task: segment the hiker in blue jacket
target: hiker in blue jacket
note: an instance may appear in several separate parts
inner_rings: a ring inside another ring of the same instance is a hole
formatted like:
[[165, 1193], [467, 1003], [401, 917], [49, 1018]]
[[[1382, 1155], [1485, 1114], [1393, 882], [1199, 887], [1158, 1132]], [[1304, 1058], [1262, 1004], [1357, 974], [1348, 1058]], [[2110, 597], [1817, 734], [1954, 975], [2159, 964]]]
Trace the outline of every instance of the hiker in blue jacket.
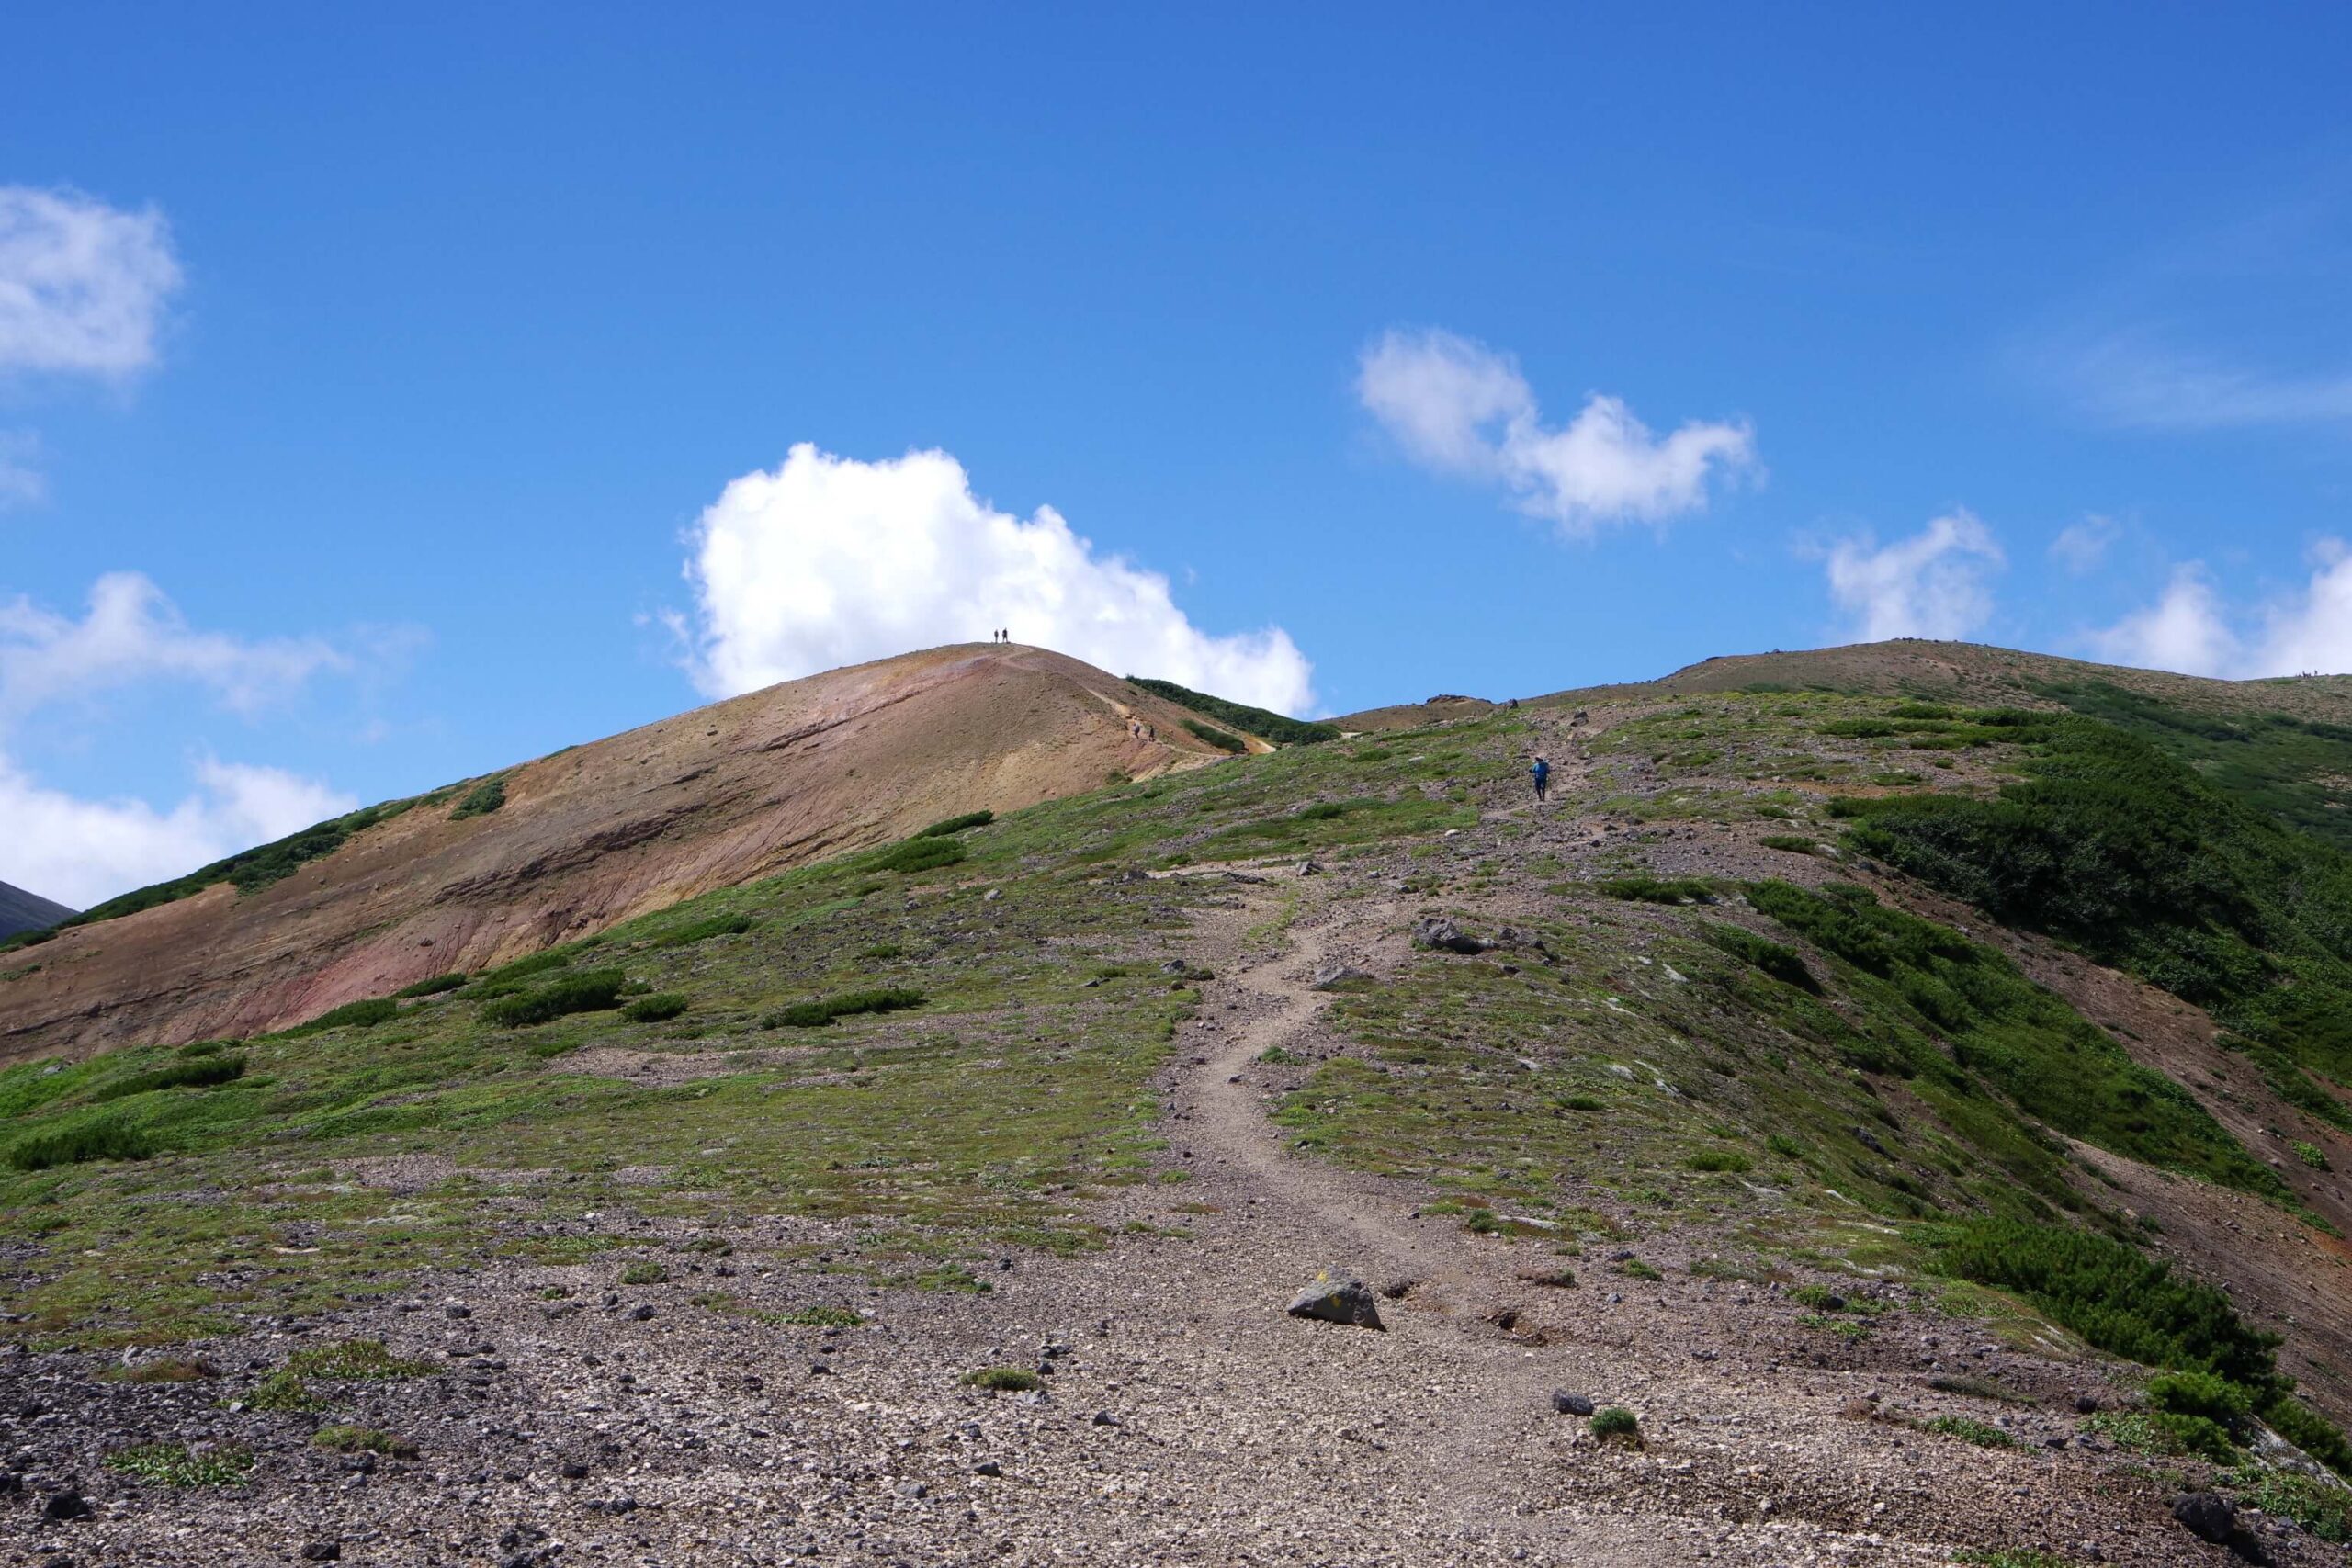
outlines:
[[1541, 802], [1546, 799], [1550, 769], [1548, 760], [1539, 753], [1535, 758], [1531, 770], [1533, 782], [1536, 799]]

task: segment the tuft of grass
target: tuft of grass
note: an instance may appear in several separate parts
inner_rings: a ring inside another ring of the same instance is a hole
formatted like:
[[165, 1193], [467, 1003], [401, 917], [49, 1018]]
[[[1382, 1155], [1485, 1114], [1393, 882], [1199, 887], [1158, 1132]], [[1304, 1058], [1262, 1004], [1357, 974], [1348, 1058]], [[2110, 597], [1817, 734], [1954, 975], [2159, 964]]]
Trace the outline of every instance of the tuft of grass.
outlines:
[[505, 782], [503, 775], [485, 780], [468, 792], [448, 815], [448, 819], [454, 821], [492, 814], [501, 809], [506, 802]]
[[281, 1368], [263, 1379], [244, 1403], [253, 1410], [281, 1413], [306, 1413], [322, 1408], [325, 1403], [311, 1390], [300, 1376]]
[[1626, 1441], [1638, 1444], [1640, 1440], [1638, 1419], [1631, 1411], [1623, 1407], [1611, 1405], [1597, 1410], [1589, 1419], [1589, 1427], [1595, 1438], [1602, 1441]]
[[905, 1010], [919, 1007], [926, 1000], [922, 993], [902, 987], [881, 987], [842, 994], [836, 997], [797, 1003], [766, 1014], [760, 1020], [763, 1029], [826, 1027], [840, 1017]]
[[847, 1328], [860, 1326], [865, 1322], [864, 1315], [854, 1309], [831, 1305], [819, 1305], [765, 1314], [766, 1321], [786, 1325]]
[[380, 1340], [354, 1339], [297, 1351], [288, 1357], [280, 1371], [300, 1380], [314, 1378], [326, 1381], [394, 1381], [432, 1374], [439, 1370], [433, 1362], [395, 1357]]
[[1269, 1047], [1261, 1053], [1255, 1059], [1261, 1064], [1278, 1066], [1292, 1066], [1304, 1064], [1307, 1059], [1276, 1044]]
[[678, 992], [660, 992], [639, 998], [621, 1009], [624, 1017], [632, 1022], [646, 1023], [663, 1021], [678, 1017], [688, 1010], [691, 1001], [685, 994]]
[[104, 1457], [105, 1467], [150, 1483], [181, 1488], [234, 1484], [242, 1481], [257, 1462], [254, 1451], [240, 1445], [225, 1444], [197, 1450], [180, 1442], [151, 1442], [114, 1450]]
[[1000, 1366], [978, 1369], [965, 1374], [960, 1381], [967, 1385], [991, 1392], [1029, 1392], [1044, 1387], [1044, 1381], [1037, 1373], [1023, 1369]]
[[587, 971], [567, 976], [541, 987], [488, 1001], [479, 1013], [484, 1022], [509, 1028], [526, 1027], [580, 1012], [609, 1010], [616, 1006], [626, 976], [617, 969]]
[[2315, 1145], [2306, 1141], [2297, 1140], [2290, 1143], [2290, 1149], [2300, 1162], [2312, 1168], [2323, 1171], [2331, 1170], [2332, 1167], [2325, 1154]]
[[1646, 1281], [1657, 1281], [1663, 1279], [1662, 1273], [1653, 1266], [1639, 1258], [1635, 1258], [1623, 1260], [1614, 1265], [1615, 1271], [1623, 1277]]
[[625, 1285], [648, 1285], [666, 1282], [669, 1277], [665, 1267], [654, 1262], [635, 1262], [625, 1267], [619, 1276], [619, 1282]]
[[312, 1446], [333, 1452], [347, 1454], [368, 1452], [412, 1461], [419, 1456], [419, 1449], [413, 1442], [382, 1429], [338, 1424], [322, 1427], [311, 1438]]
[[1747, 1156], [1734, 1150], [1708, 1149], [1690, 1155], [1682, 1162], [1685, 1168], [1693, 1171], [1721, 1173], [1741, 1173], [1752, 1169], [1752, 1162]]
[[991, 810], [982, 809], [949, 818], [930, 825], [914, 837], [918, 839], [949, 837], [971, 829], [987, 825], [994, 820], [994, 814]]
[[2002, 1429], [1966, 1416], [1942, 1416], [1920, 1423], [1921, 1429], [1959, 1438], [1976, 1446], [1990, 1449], [2013, 1449], [2020, 1446], [2015, 1438]]
[[219, 1370], [206, 1361], [186, 1359], [169, 1359], [141, 1363], [122, 1371], [121, 1382], [136, 1384], [169, 1384], [209, 1380], [220, 1375]]

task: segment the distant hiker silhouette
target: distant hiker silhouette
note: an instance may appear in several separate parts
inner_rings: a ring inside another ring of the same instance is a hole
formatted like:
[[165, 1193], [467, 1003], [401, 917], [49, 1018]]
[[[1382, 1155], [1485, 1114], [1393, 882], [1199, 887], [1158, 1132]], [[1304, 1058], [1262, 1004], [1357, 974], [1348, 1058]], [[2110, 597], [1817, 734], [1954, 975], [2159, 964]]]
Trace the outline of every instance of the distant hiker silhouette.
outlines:
[[1540, 754], [1535, 759], [1531, 769], [1536, 800], [1542, 803], [1547, 796], [1550, 764], [1545, 757]]

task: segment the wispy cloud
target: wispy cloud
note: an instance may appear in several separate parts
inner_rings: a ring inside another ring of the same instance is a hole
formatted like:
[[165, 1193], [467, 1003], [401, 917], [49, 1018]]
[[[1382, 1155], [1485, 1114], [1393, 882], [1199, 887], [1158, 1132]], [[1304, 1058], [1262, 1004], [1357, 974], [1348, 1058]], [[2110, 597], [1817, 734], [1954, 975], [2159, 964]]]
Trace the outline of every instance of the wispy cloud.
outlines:
[[1873, 641], [1901, 637], [1962, 638], [1984, 626], [1994, 609], [1990, 580], [2007, 562], [1989, 528], [1964, 508], [1934, 519], [1917, 534], [1880, 547], [1868, 532], [1811, 550], [1824, 560], [1831, 598], [1847, 617], [1847, 632], [1860, 640]]
[[119, 378], [144, 370], [155, 361], [164, 305], [182, 281], [166, 223], [155, 208], [124, 210], [74, 190], [0, 185], [0, 374], [29, 372]]
[[2143, 330], [2107, 334], [2052, 351], [2048, 363], [2081, 410], [2102, 423], [2121, 428], [2196, 432], [2261, 426], [2352, 424], [2352, 369], [2288, 370], [2260, 368], [2176, 349]]
[[1387, 332], [1362, 352], [1357, 386], [1360, 400], [1409, 457], [1433, 471], [1500, 486], [1521, 511], [1553, 521], [1566, 534], [1588, 536], [1604, 525], [1632, 521], [1657, 522], [1705, 508], [1711, 483], [1757, 469], [1754, 433], [1745, 422], [1688, 423], [1661, 438], [1652, 433], [1620, 398], [1594, 392], [1566, 426], [1545, 427], [1532, 389], [1510, 357], [1478, 343], [1441, 330]]
[[2048, 553], [2072, 575], [2084, 576], [2103, 563], [2110, 548], [2121, 536], [2122, 528], [2114, 519], [2099, 514], [2091, 514], [2063, 529], [2052, 541]]

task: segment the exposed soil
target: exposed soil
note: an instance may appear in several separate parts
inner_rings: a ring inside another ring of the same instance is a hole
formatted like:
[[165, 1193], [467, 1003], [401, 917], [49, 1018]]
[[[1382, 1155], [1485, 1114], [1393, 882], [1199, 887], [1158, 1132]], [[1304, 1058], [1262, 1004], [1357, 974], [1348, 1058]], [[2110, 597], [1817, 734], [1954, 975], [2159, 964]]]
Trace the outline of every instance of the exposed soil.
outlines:
[[225, 883], [174, 903], [65, 931], [6, 963], [31, 968], [0, 987], [0, 1064], [130, 1043], [259, 1034], [435, 975], [502, 963], [692, 897], [849, 850], [889, 842], [946, 817], [982, 808], [1001, 811], [1225, 757], [1184, 728], [1184, 711], [1081, 662], [1035, 648], [969, 645], [934, 649], [772, 687], [507, 770], [503, 808], [455, 821], [448, 803], [413, 807], [271, 886], [245, 895]]

